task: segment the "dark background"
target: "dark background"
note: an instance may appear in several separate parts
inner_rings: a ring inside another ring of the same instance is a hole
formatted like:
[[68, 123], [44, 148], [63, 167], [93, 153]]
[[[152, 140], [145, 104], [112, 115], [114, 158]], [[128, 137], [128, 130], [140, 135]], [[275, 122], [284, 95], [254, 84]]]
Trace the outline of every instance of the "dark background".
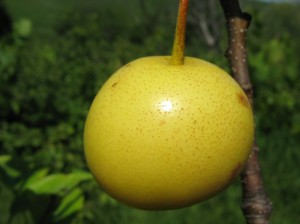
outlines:
[[[82, 134], [87, 111], [97, 91], [108, 77], [122, 65], [138, 57], [153, 55], [169, 55], [172, 47], [177, 11], [177, 1], [107, 0], [0, 0], [0, 223], [22, 224], [27, 223], [128, 223], [132, 224], [155, 223], [161, 224], [216, 223], [244, 223], [244, 218], [240, 209], [241, 201], [240, 185], [238, 180], [221, 194], [203, 203], [181, 210], [158, 212], [148, 212], [130, 208], [113, 200], [101, 190], [89, 174], [83, 155]], [[248, 46], [250, 73], [255, 92], [255, 108], [257, 128], [257, 141], [261, 150], [260, 157], [261, 166], [267, 191], [273, 202], [272, 224], [294, 224], [300, 221], [300, 199], [299, 195], [300, 183], [299, 171], [300, 151], [300, 86], [299, 69], [300, 5], [295, 3], [260, 3], [252, 1], [241, 1], [244, 10], [252, 14], [253, 18], [248, 35]], [[227, 39], [224, 20], [218, 1], [199, 1], [191, 0], [188, 22], [186, 55], [203, 58], [212, 62], [228, 70], [227, 62], [223, 55], [227, 44]]]

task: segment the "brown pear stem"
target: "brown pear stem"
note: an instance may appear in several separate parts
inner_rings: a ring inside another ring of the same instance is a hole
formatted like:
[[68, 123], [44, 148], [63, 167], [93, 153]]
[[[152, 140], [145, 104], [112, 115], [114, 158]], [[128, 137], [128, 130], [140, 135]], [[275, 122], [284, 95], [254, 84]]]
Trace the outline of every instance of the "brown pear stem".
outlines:
[[176, 29], [175, 36], [172, 53], [171, 60], [171, 64], [174, 65], [180, 65], [184, 64], [184, 59], [185, 41], [186, 23], [188, 4], [189, 0], [180, 0], [178, 14]]

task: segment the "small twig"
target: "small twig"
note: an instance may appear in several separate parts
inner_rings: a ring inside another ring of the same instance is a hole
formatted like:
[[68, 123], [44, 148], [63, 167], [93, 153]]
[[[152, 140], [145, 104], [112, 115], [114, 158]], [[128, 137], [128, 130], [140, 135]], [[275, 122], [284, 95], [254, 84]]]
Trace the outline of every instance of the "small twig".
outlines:
[[[226, 56], [229, 62], [231, 71], [233, 76], [243, 89], [247, 95], [253, 107], [253, 89], [250, 81], [247, 61], [246, 40], [247, 30], [250, 24], [251, 16], [247, 13], [242, 13], [238, 0], [220, 0], [226, 19], [229, 39], [229, 45], [226, 52]], [[241, 177], [243, 196], [242, 209], [245, 217], [248, 224], [268, 224], [272, 209], [271, 203], [265, 191], [258, 161], [258, 154], [259, 150], [254, 140], [254, 144], [249, 158], [244, 171], [242, 172]]]

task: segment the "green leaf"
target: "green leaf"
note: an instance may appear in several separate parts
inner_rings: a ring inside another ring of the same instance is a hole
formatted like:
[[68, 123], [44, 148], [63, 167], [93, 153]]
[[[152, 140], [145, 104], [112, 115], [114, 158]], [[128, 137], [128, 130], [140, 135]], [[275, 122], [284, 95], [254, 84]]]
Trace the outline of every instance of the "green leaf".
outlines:
[[24, 189], [31, 187], [29, 186], [39, 181], [43, 178], [48, 174], [49, 170], [48, 168], [42, 168], [44, 169], [40, 169], [34, 172], [34, 174], [33, 174], [28, 178], [24, 184], [23, 189], [26, 190]]
[[0, 218], [0, 223], [8, 223], [9, 218], [11, 210], [11, 205], [13, 201], [15, 198], [15, 196], [13, 192], [13, 188], [12, 190], [11, 187], [6, 185], [4, 181], [4, 184], [2, 178], [0, 181], [0, 209], [1, 213]]
[[79, 171], [81, 172], [72, 173], [66, 176], [65, 185], [69, 187], [67, 188], [71, 188], [76, 186], [81, 182], [89, 180], [91, 180], [93, 179], [91, 174], [87, 172], [85, 172]]
[[20, 19], [19, 21], [14, 24], [14, 28], [17, 34], [18, 34], [22, 37], [27, 37], [31, 34], [32, 30], [32, 24], [30, 20], [25, 18]]
[[[53, 209], [49, 210], [51, 205], [55, 206], [54, 205], [58, 197], [55, 197], [47, 195], [39, 195], [35, 194], [31, 191], [25, 191], [18, 193], [9, 207], [10, 215], [10, 219], [14, 220], [13, 221], [3, 222], [5, 223], [14, 224], [12, 223], [18, 224], [22, 224], [22, 223], [26, 224], [41, 223], [41, 219], [48, 213], [52, 211], [53, 213]], [[2, 216], [2, 211], [1, 214]]]
[[[78, 185], [80, 182], [92, 179], [92, 175], [86, 172], [75, 172], [77, 173], [65, 174], [53, 174], [45, 177], [41, 179], [39, 178], [35, 178], [26, 185], [26, 188], [31, 190], [32, 191], [37, 194], [62, 194], [67, 190], [69, 190]], [[36, 176], [43, 174], [44, 173], [40, 173]]]
[[0, 158], [0, 166], [2, 166], [6, 164], [11, 160], [11, 156], [9, 155], [1, 155]]
[[75, 189], [65, 196], [58, 207], [54, 212], [54, 221], [56, 222], [61, 220], [81, 210], [83, 206], [84, 202], [84, 198], [81, 190], [77, 188], [75, 188]]
[[20, 176], [21, 175], [20, 171], [8, 165], [8, 164], [11, 160], [13, 158], [9, 155], [4, 155], [0, 156], [0, 168], [2, 168], [9, 177], [15, 178]]
[[62, 174], [52, 174], [54, 175], [45, 176], [47, 177], [38, 180], [32, 183], [27, 185], [27, 189], [29, 189], [35, 193], [38, 194], [58, 194], [65, 186], [64, 182], [65, 184], [66, 175]]
[[106, 205], [116, 206], [118, 204], [116, 200], [109, 196], [107, 193], [103, 192], [99, 195], [99, 199], [101, 203], [101, 204]]
[[34, 223], [34, 222], [31, 211], [29, 210], [31, 209], [25, 209], [23, 210], [25, 211], [15, 212], [14, 216], [10, 219], [9, 223], [12, 224], [30, 224]]

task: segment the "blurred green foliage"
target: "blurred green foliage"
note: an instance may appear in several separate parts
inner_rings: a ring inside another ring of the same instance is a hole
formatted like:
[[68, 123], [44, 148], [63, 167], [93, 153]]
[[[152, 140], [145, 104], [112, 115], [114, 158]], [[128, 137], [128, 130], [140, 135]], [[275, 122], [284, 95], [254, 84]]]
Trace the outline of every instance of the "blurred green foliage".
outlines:
[[[94, 96], [106, 79], [122, 65], [136, 58], [149, 55], [168, 55], [172, 47], [176, 9], [161, 6], [158, 12], [157, 1], [147, 5], [147, 11], [140, 9], [138, 4], [130, 10], [124, 10], [106, 2], [96, 10], [92, 10], [90, 6], [81, 10], [68, 8], [58, 22], [49, 26], [50, 32], [37, 32], [35, 17], [14, 19], [13, 32], [0, 38], [0, 192], [0, 223], [20, 224], [27, 223], [127, 223], [135, 224], [148, 223], [243, 223], [244, 218], [239, 208], [241, 199], [239, 183], [235, 183], [223, 193], [204, 203], [180, 210], [159, 212], [148, 212], [129, 208], [116, 202], [101, 191], [89, 173], [84, 160], [82, 141], [83, 128], [87, 112]], [[255, 92], [255, 107], [257, 126], [257, 140], [261, 150], [261, 162], [267, 190], [274, 204], [272, 223], [283, 224], [293, 224], [300, 220], [298, 210], [300, 203], [298, 190], [300, 185], [297, 168], [300, 157], [299, 149], [300, 137], [300, 98], [299, 57], [300, 45], [296, 37], [300, 32], [298, 8], [290, 5], [283, 5], [284, 11], [277, 5], [259, 6], [252, 4], [246, 7], [254, 17], [249, 34], [249, 65]], [[193, 30], [188, 30], [187, 55], [205, 58], [226, 68], [226, 61], [222, 54], [199, 43], [198, 37]], [[226, 37], [219, 45], [226, 46]], [[40, 19], [48, 16], [40, 15]]]

